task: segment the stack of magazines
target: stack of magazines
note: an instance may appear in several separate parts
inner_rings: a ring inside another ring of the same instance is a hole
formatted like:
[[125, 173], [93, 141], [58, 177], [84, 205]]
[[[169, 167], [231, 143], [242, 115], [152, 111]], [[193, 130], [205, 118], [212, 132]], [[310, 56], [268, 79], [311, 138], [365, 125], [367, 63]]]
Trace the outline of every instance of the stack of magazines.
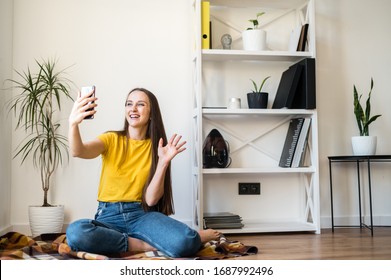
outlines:
[[215, 212], [213, 213], [204, 213], [204, 228], [223, 229], [234, 229], [243, 228], [242, 218], [239, 215], [228, 212]]

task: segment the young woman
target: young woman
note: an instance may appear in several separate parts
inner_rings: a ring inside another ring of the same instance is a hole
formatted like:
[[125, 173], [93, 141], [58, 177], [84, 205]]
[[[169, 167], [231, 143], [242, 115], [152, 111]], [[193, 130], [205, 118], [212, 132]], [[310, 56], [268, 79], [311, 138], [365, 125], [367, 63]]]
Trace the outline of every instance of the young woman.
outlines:
[[184, 257], [194, 255], [200, 248], [202, 243], [218, 238], [219, 232], [212, 229], [197, 231], [168, 216], [174, 213], [171, 183], [170, 161], [178, 154], [185, 150], [185, 141], [181, 141], [181, 136], [175, 134], [167, 141], [159, 106], [157, 99], [150, 91], [142, 88], [135, 88], [128, 94], [125, 104], [125, 125], [122, 131], [107, 132], [98, 136], [95, 140], [83, 143], [78, 126], [86, 117], [96, 114], [96, 97], [81, 96], [76, 100], [69, 118], [69, 139], [70, 149], [73, 156], [85, 159], [91, 159], [101, 155], [102, 159], [102, 168], [100, 182], [98, 190], [98, 207], [94, 219], [83, 219], [70, 224], [67, 230], [67, 240], [70, 247], [76, 251], [85, 251], [94, 253], [105, 254], [133, 251], [159, 250], [171, 257]]

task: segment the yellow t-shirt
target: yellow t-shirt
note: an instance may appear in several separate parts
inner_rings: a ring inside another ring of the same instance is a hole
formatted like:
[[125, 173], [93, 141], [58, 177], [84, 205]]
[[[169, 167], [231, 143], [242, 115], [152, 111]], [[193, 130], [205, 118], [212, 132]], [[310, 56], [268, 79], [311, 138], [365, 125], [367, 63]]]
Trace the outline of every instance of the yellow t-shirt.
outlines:
[[[147, 180], [151, 166], [151, 158], [152, 152], [150, 139], [144, 140], [133, 140], [113, 132], [107, 132], [97, 137], [104, 143], [105, 149], [102, 155], [102, 168], [99, 188], [98, 191], [98, 200], [104, 202], [129, 202], [142, 200], [142, 192]], [[126, 157], [124, 161], [123, 157], [126, 152]]]

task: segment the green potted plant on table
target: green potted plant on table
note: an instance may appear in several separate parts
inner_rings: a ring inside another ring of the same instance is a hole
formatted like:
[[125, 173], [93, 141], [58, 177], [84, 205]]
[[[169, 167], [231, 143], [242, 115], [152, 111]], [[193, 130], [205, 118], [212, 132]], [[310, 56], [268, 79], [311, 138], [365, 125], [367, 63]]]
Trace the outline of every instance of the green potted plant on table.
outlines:
[[264, 78], [259, 88], [254, 80], [250, 79], [252, 81], [254, 88], [251, 93], [247, 93], [247, 99], [249, 108], [267, 108], [268, 100], [268, 93], [262, 91], [263, 87], [265, 83], [271, 76], [266, 76], [268, 77]]
[[259, 28], [259, 17], [260, 17], [266, 13], [264, 12], [260, 12], [256, 14], [256, 19], [252, 19], [248, 20], [252, 23], [253, 26], [248, 28], [244, 31], [242, 32], [243, 48], [244, 50], [255, 51], [265, 50], [267, 49], [266, 42], [266, 31]]
[[353, 101], [354, 108], [354, 112], [359, 130], [360, 136], [352, 136], [352, 146], [354, 155], [373, 155], [376, 153], [377, 137], [369, 135], [369, 125], [382, 115], [377, 115], [371, 116], [371, 95], [374, 85], [372, 77], [371, 79], [371, 85], [366, 102], [365, 111], [364, 111], [360, 101], [362, 97], [362, 94], [359, 94], [354, 84], [353, 88], [353, 92], [354, 102]]
[[40, 61], [36, 60], [37, 73], [32, 73], [29, 67], [26, 72], [16, 71], [18, 79], [9, 79], [15, 89], [21, 92], [13, 97], [9, 103], [9, 109], [14, 115], [16, 119], [16, 129], [22, 129], [27, 135], [25, 139], [17, 146], [14, 157], [21, 157], [21, 165], [30, 157], [34, 166], [40, 172], [41, 186], [43, 193], [43, 203], [39, 206], [29, 206], [29, 217], [32, 234], [34, 236], [44, 233], [56, 233], [61, 232], [64, 218], [64, 205], [51, 205], [48, 201], [48, 194], [49, 190], [52, 185], [52, 177], [55, 173], [56, 169], [63, 163], [63, 158], [68, 156], [67, 138], [60, 134], [60, 124], [55, 115], [61, 110], [62, 99], [72, 100], [70, 93], [70, 80], [66, 78], [64, 70], [56, 71], [56, 60], [46, 60]]

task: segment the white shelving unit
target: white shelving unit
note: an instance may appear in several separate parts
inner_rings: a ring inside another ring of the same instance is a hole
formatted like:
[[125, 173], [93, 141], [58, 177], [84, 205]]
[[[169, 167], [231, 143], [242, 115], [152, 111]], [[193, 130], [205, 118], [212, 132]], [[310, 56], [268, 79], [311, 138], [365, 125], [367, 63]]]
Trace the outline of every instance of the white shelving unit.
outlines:
[[[201, 0], [193, 0], [194, 18], [193, 92], [193, 151], [192, 155], [193, 173], [192, 185], [194, 201], [193, 214], [193, 228], [203, 228], [203, 213], [208, 212], [231, 212], [239, 215], [243, 218], [244, 228], [221, 230], [226, 233], [311, 231], [320, 234], [319, 203], [319, 184], [317, 110], [294, 109], [248, 109], [246, 93], [251, 91], [251, 79], [262, 78], [271, 74], [273, 82], [269, 86], [269, 108], [273, 101], [281, 75], [289, 66], [305, 58], [315, 58], [315, 36], [314, 5], [313, 0], [306, 1], [294, 0], [279, 1], [267, 0], [210, 0], [212, 28], [212, 49], [201, 49]], [[278, 164], [290, 119], [303, 116], [312, 118], [309, 146], [309, 166], [297, 168], [280, 168]], [[202, 165], [202, 148], [205, 137], [212, 128], [217, 128], [230, 145], [231, 165], [227, 168], [218, 168], [204, 169]], [[261, 28], [267, 29], [269, 50], [256, 52], [242, 50], [240, 31], [245, 29], [249, 19], [259, 11], [266, 11], [264, 22], [260, 19]], [[303, 52], [292, 52], [288, 50], [290, 33], [298, 24], [303, 24], [306, 20], [309, 24], [309, 41], [307, 50]], [[261, 182], [261, 195], [238, 195], [238, 182]], [[230, 33], [234, 40], [231, 50], [223, 50], [217, 41], [225, 33]], [[241, 97], [242, 109], [225, 109], [229, 97]]]

